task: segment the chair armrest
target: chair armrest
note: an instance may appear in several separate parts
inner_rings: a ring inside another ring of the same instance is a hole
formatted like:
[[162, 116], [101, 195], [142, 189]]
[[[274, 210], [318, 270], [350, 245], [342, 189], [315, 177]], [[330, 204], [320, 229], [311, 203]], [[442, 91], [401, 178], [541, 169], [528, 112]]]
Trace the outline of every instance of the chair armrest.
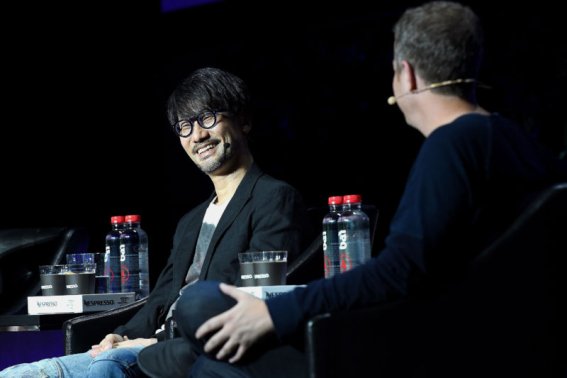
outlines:
[[101, 312], [79, 316], [68, 320], [63, 323], [65, 350], [65, 355], [84, 352], [90, 349], [92, 345], [99, 343], [105, 336], [117, 327], [127, 322], [146, 302], [148, 298], [143, 298], [130, 304], [113, 309]]

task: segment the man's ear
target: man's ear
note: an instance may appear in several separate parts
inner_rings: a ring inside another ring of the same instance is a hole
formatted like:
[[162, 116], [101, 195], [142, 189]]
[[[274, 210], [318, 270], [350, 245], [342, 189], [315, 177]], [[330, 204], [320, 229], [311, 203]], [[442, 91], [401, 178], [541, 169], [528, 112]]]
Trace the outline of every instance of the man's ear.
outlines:
[[405, 60], [401, 61], [402, 72], [401, 76], [403, 81], [402, 85], [405, 92], [411, 92], [417, 89], [417, 81], [416, 74], [414, 68], [410, 63]]

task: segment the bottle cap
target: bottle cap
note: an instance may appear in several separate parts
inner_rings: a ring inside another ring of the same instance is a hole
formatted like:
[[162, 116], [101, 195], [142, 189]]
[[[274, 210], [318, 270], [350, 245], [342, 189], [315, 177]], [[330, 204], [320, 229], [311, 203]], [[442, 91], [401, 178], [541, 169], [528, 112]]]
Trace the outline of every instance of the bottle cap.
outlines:
[[111, 216], [111, 224], [125, 223], [124, 222], [124, 216]]
[[141, 218], [141, 216], [136, 214], [132, 215], [126, 215], [125, 217], [125, 221], [128, 222], [139, 222]]
[[339, 205], [343, 203], [343, 197], [341, 196], [332, 196], [328, 197], [328, 204], [331, 205]]
[[347, 204], [354, 203], [361, 203], [361, 195], [357, 194], [352, 194], [354, 195], [347, 195], [343, 196], [343, 203]]

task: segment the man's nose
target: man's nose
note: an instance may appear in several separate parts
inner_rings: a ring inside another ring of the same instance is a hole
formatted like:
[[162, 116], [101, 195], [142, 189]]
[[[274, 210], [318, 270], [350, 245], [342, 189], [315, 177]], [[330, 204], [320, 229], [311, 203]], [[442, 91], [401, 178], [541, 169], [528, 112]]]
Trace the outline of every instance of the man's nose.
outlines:
[[194, 142], [199, 142], [209, 137], [209, 130], [203, 128], [197, 123], [199, 122], [195, 122], [193, 126], [193, 133], [192, 131], [191, 138], [192, 138]]

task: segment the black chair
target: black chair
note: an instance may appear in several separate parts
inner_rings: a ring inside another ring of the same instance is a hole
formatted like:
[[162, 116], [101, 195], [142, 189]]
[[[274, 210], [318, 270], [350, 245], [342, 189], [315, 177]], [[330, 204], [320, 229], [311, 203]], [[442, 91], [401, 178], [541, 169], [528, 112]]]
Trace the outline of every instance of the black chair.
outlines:
[[385, 305], [351, 311], [320, 315], [309, 320], [306, 326], [306, 353], [309, 363], [309, 374], [311, 378], [357, 376], [369, 376], [385, 378], [430, 377], [565, 377], [567, 373], [567, 316], [566, 311], [567, 295], [567, 182], [553, 186], [541, 194], [500, 238], [475, 259], [465, 279], [435, 298], [411, 299]]
[[[87, 351], [93, 345], [99, 342], [107, 334], [121, 325], [126, 323], [146, 302], [148, 298], [143, 298], [133, 303], [110, 310], [102, 312], [84, 315], [67, 320], [63, 323], [64, 337], [64, 346], [66, 355]], [[291, 274], [295, 279], [300, 280], [310, 275], [317, 274], [305, 269], [299, 264], [295, 264], [292, 270], [288, 270], [288, 281]], [[315, 239], [304, 253], [309, 253], [321, 248], [320, 244]]]
[[[114, 309], [102, 312], [79, 316], [65, 321], [63, 325], [64, 334], [65, 354], [67, 355], [86, 351], [94, 344], [98, 343], [107, 334], [119, 326], [126, 323], [146, 302], [148, 298], [143, 298], [131, 304]], [[323, 272], [322, 265], [318, 266], [318, 270], [311, 269], [306, 263], [316, 259], [309, 259], [321, 250], [321, 243], [320, 238], [315, 238], [303, 254], [289, 268], [287, 274], [287, 280], [288, 284], [297, 283], [305, 283], [305, 280], [312, 278]]]
[[65, 255], [69, 253], [88, 250], [89, 236], [86, 229], [77, 227], [47, 227], [43, 228], [27, 228], [5, 229], [0, 230], [0, 314], [6, 315], [23, 314], [27, 313], [27, 296], [41, 295], [39, 277], [39, 266], [57, 264], [65, 261]]
[[148, 298], [143, 298], [130, 304], [113, 309], [97, 313], [83, 315], [67, 320], [63, 323], [65, 355], [73, 354], [87, 351], [93, 345], [98, 343], [109, 333], [119, 326], [126, 323], [146, 302]]

